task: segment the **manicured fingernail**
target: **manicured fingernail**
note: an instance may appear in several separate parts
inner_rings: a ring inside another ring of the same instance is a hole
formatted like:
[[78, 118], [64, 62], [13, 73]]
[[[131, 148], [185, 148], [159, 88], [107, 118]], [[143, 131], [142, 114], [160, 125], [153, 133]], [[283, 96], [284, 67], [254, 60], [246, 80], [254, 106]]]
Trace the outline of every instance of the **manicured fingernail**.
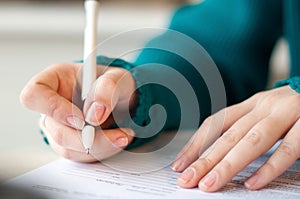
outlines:
[[213, 171], [211, 172], [202, 179], [199, 184], [199, 187], [202, 188], [206, 189], [213, 186], [217, 179], [217, 173]]
[[182, 156], [178, 159], [170, 166], [172, 170], [178, 172], [176, 171], [180, 171], [180, 169], [184, 163], [184, 157]]
[[180, 177], [177, 179], [181, 181], [181, 182], [186, 184], [187, 183], [194, 177], [195, 173], [195, 169], [193, 168], [187, 168], [180, 176]]
[[70, 116], [66, 118], [67, 122], [73, 127], [77, 129], [82, 129], [84, 127], [85, 123], [84, 121], [79, 118], [75, 116]]
[[101, 120], [106, 110], [106, 108], [103, 104], [96, 102], [94, 102], [91, 106], [87, 112], [86, 119], [86, 121], [94, 125], [99, 125], [99, 121]]
[[245, 187], [248, 189], [252, 189], [250, 188], [253, 187], [256, 183], [258, 180], [258, 176], [259, 175], [255, 174], [249, 178], [245, 183]]
[[123, 147], [128, 145], [128, 138], [126, 137], [123, 137], [119, 138], [113, 142], [113, 146], [114, 145], [118, 147]]
[[122, 128], [120, 129], [128, 135], [133, 137], [134, 135], [135, 137], [135, 134], [133, 130], [131, 129], [127, 129], [123, 130]]

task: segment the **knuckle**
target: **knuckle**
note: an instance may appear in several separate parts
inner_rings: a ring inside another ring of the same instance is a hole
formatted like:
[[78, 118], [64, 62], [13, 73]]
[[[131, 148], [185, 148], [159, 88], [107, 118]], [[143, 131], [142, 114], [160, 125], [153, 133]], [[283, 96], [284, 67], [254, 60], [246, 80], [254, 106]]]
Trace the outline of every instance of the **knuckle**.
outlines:
[[266, 93], [263, 91], [261, 92], [259, 92], [253, 95], [251, 98], [255, 99], [259, 99]]
[[198, 151], [191, 147], [193, 147], [193, 146], [189, 144], [190, 145], [186, 145], [183, 149], [182, 152], [182, 156], [181, 156], [184, 161], [188, 162], [192, 162], [198, 159], [199, 158], [199, 154]]
[[203, 129], [208, 130], [210, 127], [212, 123], [212, 116], [210, 116], [206, 118], [203, 122], [201, 126]]
[[289, 157], [293, 157], [297, 155], [296, 153], [296, 149], [295, 148], [292, 144], [285, 141], [283, 141], [277, 149], [277, 152], [283, 154], [285, 158], [286, 156]]
[[98, 83], [102, 83], [100, 84], [105, 85], [106, 89], [111, 90], [115, 88], [117, 84], [117, 83], [114, 79], [110, 77], [102, 76], [102, 78], [101, 76], [99, 80], [100, 82]]
[[278, 97], [277, 95], [272, 95], [271, 94], [267, 95], [267, 97], [265, 98], [265, 102], [268, 103], [274, 103], [272, 102], [277, 101]]
[[276, 168], [279, 168], [270, 161], [267, 161], [264, 165], [264, 166], [266, 169], [267, 170], [271, 173], [278, 173], [278, 169]]
[[201, 167], [202, 170], [207, 171], [212, 169], [215, 164], [214, 163], [211, 159], [207, 157], [202, 157], [204, 158], [199, 158], [193, 165], [196, 167]]
[[60, 151], [60, 154], [63, 158], [71, 160], [74, 160], [74, 158], [71, 151], [64, 149]]
[[219, 139], [219, 142], [223, 144], [229, 145], [233, 145], [239, 141], [236, 135], [235, 136], [236, 130], [234, 129], [230, 129], [222, 135]]
[[261, 135], [263, 134], [259, 131], [261, 130], [256, 129], [252, 129], [245, 137], [244, 141], [250, 144], [250, 145], [255, 146], [261, 142], [262, 138]]
[[57, 96], [54, 94], [53, 94], [49, 96], [48, 99], [48, 108], [47, 115], [52, 116], [50, 117], [57, 118], [55, 117], [57, 114], [58, 107], [59, 102]]
[[229, 160], [225, 159], [224, 159], [220, 162], [219, 167], [220, 168], [226, 173], [231, 173], [233, 172], [233, 168], [234, 168], [232, 164]]
[[[263, 105], [273, 103], [274, 101], [274, 95], [271, 94], [266, 91], [261, 91], [263, 92], [259, 92], [255, 94], [250, 98], [252, 102], [253, 101], [254, 101], [256, 105], [263, 104]], [[263, 106], [262, 108], [264, 108]]]

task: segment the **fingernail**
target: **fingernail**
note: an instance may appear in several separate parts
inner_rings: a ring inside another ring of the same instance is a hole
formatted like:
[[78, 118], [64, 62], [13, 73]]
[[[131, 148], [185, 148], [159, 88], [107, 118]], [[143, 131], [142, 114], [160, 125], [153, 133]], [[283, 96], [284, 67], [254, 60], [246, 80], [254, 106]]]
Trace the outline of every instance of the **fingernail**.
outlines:
[[258, 176], [259, 175], [255, 174], [249, 178], [245, 183], [245, 187], [248, 189], [252, 189], [250, 188], [253, 187], [256, 183], [258, 180]]
[[182, 155], [180, 158], [173, 163], [170, 167], [173, 171], [180, 171], [180, 169], [184, 163], [184, 158]]
[[194, 177], [195, 173], [195, 169], [193, 168], [188, 168], [180, 175], [179, 179], [180, 181], [186, 184], [187, 183]]
[[99, 125], [99, 122], [102, 118], [104, 114], [106, 109], [104, 105], [100, 103], [96, 102], [94, 102], [89, 109], [86, 116], [86, 121], [94, 125]]
[[211, 172], [202, 179], [199, 184], [199, 187], [206, 189], [213, 186], [217, 179], [217, 173], [213, 171]]
[[75, 116], [70, 116], [66, 118], [66, 119], [68, 123], [69, 124], [73, 127], [77, 129], [82, 129], [84, 127], [85, 123], [84, 121], [79, 118]]
[[123, 137], [119, 138], [113, 142], [113, 146], [114, 145], [118, 147], [123, 147], [128, 145], [128, 138], [126, 137]]
[[132, 137], [136, 135], [135, 134], [133, 130], [128, 128], [120, 128], [121, 131], [126, 134]]

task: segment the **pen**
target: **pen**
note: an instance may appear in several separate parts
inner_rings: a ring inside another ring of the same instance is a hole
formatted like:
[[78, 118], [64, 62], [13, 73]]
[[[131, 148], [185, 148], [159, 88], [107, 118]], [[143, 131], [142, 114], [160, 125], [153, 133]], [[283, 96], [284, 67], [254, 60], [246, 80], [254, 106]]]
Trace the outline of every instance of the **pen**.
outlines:
[[[86, 22], [84, 34], [84, 62], [82, 72], [82, 92], [81, 97], [83, 101], [86, 99], [88, 94], [91, 89], [93, 84], [97, 77], [96, 51], [97, 37], [96, 39], [97, 33], [97, 26], [98, 8], [98, 4], [99, 4], [98, 0], [85, 0], [84, 4], [85, 10], [85, 17]], [[94, 141], [95, 132], [95, 128], [87, 123], [82, 130], [82, 142], [87, 154], [89, 154]]]

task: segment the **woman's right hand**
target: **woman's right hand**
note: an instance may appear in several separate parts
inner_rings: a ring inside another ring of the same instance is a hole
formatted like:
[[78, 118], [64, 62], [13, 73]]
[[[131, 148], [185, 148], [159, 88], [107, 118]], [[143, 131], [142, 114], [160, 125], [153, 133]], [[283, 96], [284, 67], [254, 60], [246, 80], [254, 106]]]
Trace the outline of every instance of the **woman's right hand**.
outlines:
[[[128, 112], [129, 108], [135, 105], [135, 97], [132, 97], [135, 91], [135, 82], [131, 74], [126, 70], [121, 68], [113, 67], [98, 66], [98, 78], [85, 101], [82, 110], [73, 103], [75, 89], [77, 82], [77, 78], [81, 65], [72, 63], [64, 63], [51, 66], [33, 77], [27, 84], [22, 91], [20, 97], [21, 103], [26, 107], [32, 110], [46, 115], [41, 127], [45, 134], [52, 148], [60, 155], [71, 160], [83, 162], [91, 162], [103, 159], [111, 156], [119, 152], [129, 144], [133, 140], [134, 132], [128, 128], [104, 129], [115, 122], [111, 116], [112, 111], [122, 114], [122, 112]], [[80, 133], [86, 121], [95, 126], [102, 126], [97, 129], [94, 142], [90, 155], [87, 155], [83, 146]]]

